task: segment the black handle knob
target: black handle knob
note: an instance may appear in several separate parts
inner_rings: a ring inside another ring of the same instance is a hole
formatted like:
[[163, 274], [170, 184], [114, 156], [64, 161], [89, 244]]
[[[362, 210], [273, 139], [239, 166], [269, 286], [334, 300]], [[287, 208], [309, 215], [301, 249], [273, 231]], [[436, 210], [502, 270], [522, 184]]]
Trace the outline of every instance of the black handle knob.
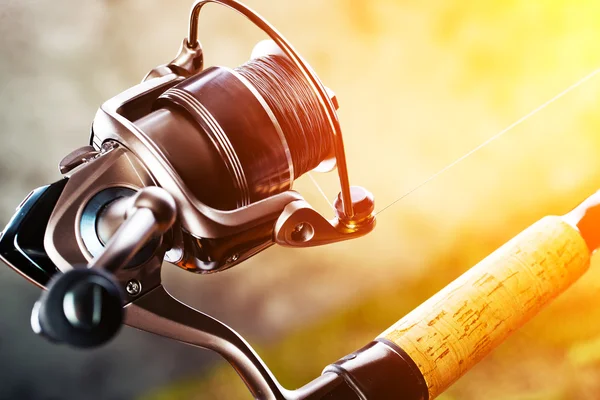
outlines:
[[54, 341], [63, 342], [76, 347], [96, 347], [104, 344], [114, 337], [119, 330], [123, 319], [123, 297], [119, 286], [108, 272], [97, 269], [77, 268], [54, 277], [48, 285], [48, 289], [41, 297], [33, 311], [32, 324], [35, 331]]

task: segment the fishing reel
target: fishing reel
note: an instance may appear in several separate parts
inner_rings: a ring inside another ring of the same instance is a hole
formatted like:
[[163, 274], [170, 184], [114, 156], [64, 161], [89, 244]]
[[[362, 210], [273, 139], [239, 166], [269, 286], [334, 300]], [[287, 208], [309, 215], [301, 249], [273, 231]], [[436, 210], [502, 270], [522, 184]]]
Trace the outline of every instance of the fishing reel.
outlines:
[[[256, 397], [286, 396], [248, 344], [226, 325], [174, 299], [160, 283], [163, 260], [193, 273], [206, 274], [229, 269], [274, 244], [288, 247], [316, 246], [358, 237], [369, 233], [375, 226], [373, 195], [361, 187], [350, 187], [335, 96], [290, 45], [267, 21], [245, 6], [233, 0], [199, 0], [192, 8], [188, 35], [174, 60], [150, 71], [141, 83], [105, 102], [94, 117], [89, 145], [74, 150], [60, 162], [61, 181], [33, 190], [20, 205], [0, 238], [0, 256], [8, 265], [45, 291], [34, 307], [31, 319], [33, 330], [55, 341], [81, 347], [99, 346], [112, 338], [123, 324], [217, 351], [233, 364]], [[198, 39], [198, 22], [201, 8], [210, 1], [240, 12], [272, 39], [257, 46], [248, 62], [234, 69], [219, 67], [204, 68], [202, 48]], [[341, 191], [334, 204], [335, 215], [329, 220], [312, 208], [299, 193], [292, 190], [293, 181], [309, 171], [331, 171], [337, 166]]]

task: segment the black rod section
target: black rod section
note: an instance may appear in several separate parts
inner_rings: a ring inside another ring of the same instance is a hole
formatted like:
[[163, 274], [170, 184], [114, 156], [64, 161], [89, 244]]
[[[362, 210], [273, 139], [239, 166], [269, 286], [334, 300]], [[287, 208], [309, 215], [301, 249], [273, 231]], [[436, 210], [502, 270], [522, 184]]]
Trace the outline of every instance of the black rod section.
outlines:
[[[395, 344], [385, 339], [379, 338], [357, 351], [326, 367], [323, 375], [336, 374], [345, 381], [348, 387], [352, 388], [358, 399], [365, 400], [381, 400], [395, 398], [406, 400], [428, 400], [429, 396], [426, 382], [418, 367], [410, 357], [400, 348]], [[340, 396], [330, 397], [323, 396], [322, 399], [341, 400]]]

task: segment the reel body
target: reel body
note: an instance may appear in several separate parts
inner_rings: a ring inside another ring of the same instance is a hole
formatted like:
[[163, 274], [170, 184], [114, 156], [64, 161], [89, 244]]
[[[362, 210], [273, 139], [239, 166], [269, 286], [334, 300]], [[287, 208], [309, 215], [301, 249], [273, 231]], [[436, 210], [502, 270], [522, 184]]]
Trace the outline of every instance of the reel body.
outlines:
[[[213, 273], [230, 268], [276, 243], [288, 247], [316, 246], [358, 237], [370, 232], [375, 226], [373, 195], [361, 187], [350, 187], [340, 127], [335, 111], [337, 100], [290, 45], [274, 28], [251, 10], [234, 0], [198, 0], [191, 11], [189, 36], [185, 39], [175, 60], [151, 71], [141, 83], [105, 102], [94, 117], [89, 145], [76, 149], [60, 162], [61, 181], [33, 191], [21, 204], [0, 237], [0, 259], [39, 287], [49, 290], [33, 309], [32, 324], [35, 331], [53, 340], [83, 347], [101, 345], [115, 334], [121, 321], [138, 328], [216, 351], [231, 362], [257, 398], [309, 398], [314, 388], [300, 393], [283, 390], [248, 344], [228, 326], [174, 299], [160, 283], [163, 260], [194, 273]], [[243, 14], [271, 37], [275, 46], [258, 45], [251, 61], [235, 69], [220, 67], [203, 68], [203, 52], [197, 39], [198, 19], [202, 6], [209, 2], [219, 3]], [[309, 171], [330, 169], [337, 164], [341, 188], [332, 219], [325, 218], [292, 189], [294, 180]], [[320, 384], [339, 386], [342, 378], [328, 378]]]

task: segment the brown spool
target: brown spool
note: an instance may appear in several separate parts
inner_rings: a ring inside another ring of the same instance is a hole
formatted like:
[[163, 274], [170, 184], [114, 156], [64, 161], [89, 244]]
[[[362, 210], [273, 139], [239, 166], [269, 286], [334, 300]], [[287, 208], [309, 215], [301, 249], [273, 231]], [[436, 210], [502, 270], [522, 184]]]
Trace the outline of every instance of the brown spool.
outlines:
[[278, 56], [267, 56], [252, 60], [234, 70], [221, 67], [212, 67], [183, 81], [160, 96], [155, 105], [155, 111], [134, 123], [152, 140], [197, 199], [214, 208], [230, 210], [248, 205], [291, 188], [293, 180], [316, 166], [331, 154], [332, 134], [317, 97], [299, 71], [285, 58]]

